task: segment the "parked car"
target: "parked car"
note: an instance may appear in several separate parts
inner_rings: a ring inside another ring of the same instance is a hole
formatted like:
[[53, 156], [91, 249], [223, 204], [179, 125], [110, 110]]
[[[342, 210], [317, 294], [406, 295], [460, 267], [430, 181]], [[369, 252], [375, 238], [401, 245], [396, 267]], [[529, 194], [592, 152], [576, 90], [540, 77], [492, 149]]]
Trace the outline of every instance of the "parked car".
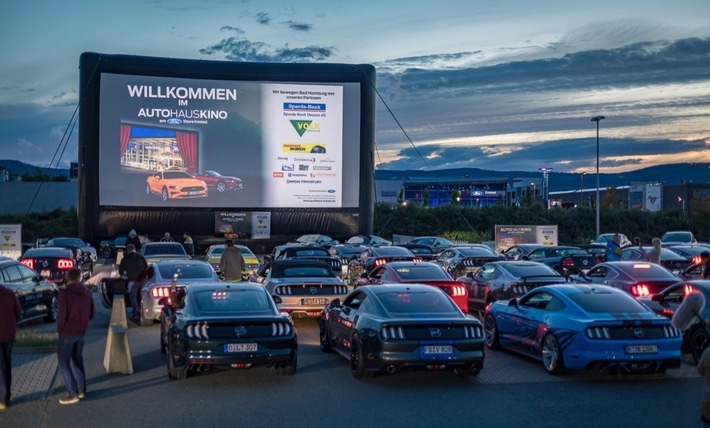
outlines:
[[[241, 252], [245, 262], [245, 266], [242, 275], [245, 278], [249, 278], [255, 275], [259, 267], [259, 261], [257, 257], [247, 246], [241, 245], [235, 245]], [[217, 274], [221, 273], [220, 263], [221, 257], [224, 252], [225, 246], [223, 243], [209, 246], [203, 258], [203, 260], [209, 263]]]
[[345, 244], [355, 245], [370, 246], [385, 246], [392, 245], [392, 242], [375, 235], [355, 235], [345, 241]]
[[406, 243], [398, 246], [405, 248], [417, 257], [424, 261], [433, 261], [437, 258], [438, 254], [433, 251], [430, 246], [423, 244], [418, 244]]
[[469, 309], [483, 312], [488, 305], [495, 301], [521, 297], [533, 289], [543, 285], [560, 284], [566, 282], [566, 278], [548, 266], [537, 262], [520, 260], [518, 261], [507, 260], [487, 263], [475, 272], [458, 279], [468, 284]]
[[524, 259], [544, 263], [563, 275], [568, 275], [578, 273], [583, 271], [589, 269], [597, 263], [595, 257], [583, 249], [577, 247], [567, 246], [545, 246], [545, 247], [534, 250]]
[[495, 253], [487, 247], [452, 247], [439, 253], [435, 261], [448, 273], [455, 278], [466, 275], [467, 273], [476, 271], [486, 263], [503, 259], [505, 257]]
[[[125, 251], [126, 243], [128, 236], [127, 234], [125, 235], [119, 235], [111, 239], [101, 241], [99, 250], [102, 255], [106, 258], [110, 258], [115, 256], [119, 251]], [[150, 239], [142, 235], [138, 235], [139, 238], [142, 245], [150, 241]]]
[[[656, 313], [667, 318], [671, 318], [688, 295], [693, 292], [700, 292], [705, 296], [706, 301], [710, 301], [710, 281], [706, 280], [696, 280], [694, 281], [680, 281], [655, 294], [639, 298], [639, 301], [645, 304]], [[702, 354], [710, 343], [710, 337], [707, 331], [700, 322], [694, 322], [688, 330], [683, 333], [683, 349], [690, 352], [696, 364], [698, 363]], [[710, 307], [705, 306], [699, 315], [706, 320], [710, 319]]]
[[175, 285], [184, 285], [202, 282], [218, 282], [219, 278], [209, 263], [203, 261], [189, 260], [177, 260], [173, 261], [159, 261], [152, 264], [154, 275], [141, 287], [139, 296], [140, 318], [140, 326], [152, 326], [155, 320], [160, 320], [161, 312], [167, 298], [169, 298], [172, 282], [175, 278]]
[[701, 263], [701, 259], [700, 254], [704, 251], [710, 251], [710, 250], [707, 246], [695, 244], [685, 244], [681, 245], [671, 245], [666, 248], [671, 251], [676, 253], [687, 260], [690, 264], [688, 267], [691, 265], [697, 265]]
[[531, 251], [544, 247], [542, 244], [516, 244], [511, 246], [506, 249], [501, 253], [506, 259], [511, 260], [520, 260], [529, 255]]
[[70, 248], [60, 247], [41, 247], [27, 249], [19, 260], [21, 264], [40, 273], [46, 279], [56, 284], [62, 285], [66, 283], [66, 273], [72, 268], [77, 267], [82, 271], [83, 279], [87, 279], [92, 276], [93, 268], [93, 264], [89, 258], [75, 259], [75, 254]]
[[[672, 272], [682, 272], [693, 264], [691, 261], [668, 248], [661, 248], [661, 265]], [[621, 261], [647, 261], [646, 257], [641, 252], [637, 247], [630, 247], [622, 249]], [[652, 247], [643, 247], [645, 252], [647, 253], [652, 251]]]
[[428, 262], [391, 262], [384, 265], [378, 266], [373, 269], [370, 274], [361, 278], [354, 283], [354, 288], [366, 285], [391, 284], [401, 284], [416, 283], [429, 285], [442, 289], [456, 304], [464, 313], [468, 313], [468, 294], [466, 285], [462, 282], [455, 280], [437, 264]]
[[54, 247], [63, 247], [72, 249], [75, 253], [75, 259], [89, 259], [94, 265], [97, 261], [97, 250], [92, 246], [88, 244], [79, 238], [69, 237], [55, 237], [57, 238], [52, 238], [46, 241], [43, 246]]
[[670, 320], [660, 317], [628, 294], [618, 289], [601, 285], [567, 284], [537, 287], [521, 298], [495, 302], [490, 305], [484, 317], [484, 326], [487, 346], [491, 349], [504, 348], [542, 361], [544, 369], [554, 375], [565, 369], [602, 369], [614, 372], [642, 372], [663, 373], [667, 369], [679, 367], [681, 362], [681, 332], [670, 325]]
[[423, 236], [421, 237], [417, 237], [409, 241], [408, 243], [413, 244], [421, 244], [429, 246], [433, 252], [438, 253], [455, 245], [454, 243], [444, 238], [435, 236]]
[[583, 283], [605, 285], [620, 289], [636, 297], [641, 297], [656, 294], [668, 286], [680, 280], [680, 278], [661, 266], [648, 262], [614, 261], [600, 264], [585, 272], [569, 278]]
[[329, 264], [334, 273], [339, 276], [342, 274], [342, 263], [340, 257], [332, 255], [327, 248], [316, 246], [287, 246], [281, 250], [275, 260], [317, 260], [325, 262]]
[[291, 318], [278, 310], [271, 297], [262, 286], [252, 283], [224, 283], [214, 282], [195, 284], [178, 289], [170, 299], [161, 317], [161, 330], [160, 345], [167, 355], [168, 378], [173, 379], [184, 379], [191, 371], [208, 369], [213, 367], [222, 368], [244, 369], [259, 366], [271, 367], [282, 375], [293, 375], [297, 368], [297, 335]]
[[305, 234], [307, 235], [302, 235], [295, 239], [294, 243], [305, 245], [312, 245], [329, 247], [340, 243], [336, 240], [326, 235], [318, 234]]
[[664, 246], [678, 244], [696, 244], [697, 241], [692, 232], [688, 231], [667, 231], [661, 238], [661, 244]]
[[341, 261], [341, 265], [347, 266], [351, 260], [357, 259], [362, 252], [368, 248], [362, 245], [344, 244], [338, 244], [330, 247], [328, 250], [331, 255], [339, 257]]
[[316, 317], [331, 300], [346, 296], [349, 289], [342, 279], [337, 277], [328, 263], [317, 260], [296, 259], [294, 260], [276, 260], [262, 267], [257, 275], [257, 282], [263, 285], [270, 295], [278, 297], [277, 304], [280, 311], [299, 316], [305, 316]]
[[147, 195], [155, 194], [160, 196], [164, 202], [173, 199], [196, 198], [208, 197], [208, 189], [205, 182], [195, 178], [186, 171], [172, 170], [166, 170], [164, 171], [159, 171], [147, 177], [145, 190]]
[[215, 171], [209, 170], [205, 170], [202, 174], [198, 174], [193, 178], [204, 182], [208, 188], [213, 188], [220, 192], [241, 190], [243, 187], [242, 180], [239, 178], [231, 176], [225, 176]]
[[[606, 246], [607, 242], [612, 241], [616, 233], [605, 233], [601, 234], [589, 243], [592, 244], [598, 244]], [[633, 244], [629, 238], [624, 234], [618, 232], [619, 238], [619, 246], [622, 248], [629, 246]]]
[[352, 276], [358, 276], [364, 273], [369, 274], [370, 271], [376, 267], [392, 261], [421, 261], [421, 259], [413, 254], [408, 249], [398, 246], [386, 246], [382, 247], [370, 247], [363, 251], [357, 259], [350, 262], [348, 270]]
[[191, 260], [191, 256], [187, 254], [183, 245], [177, 242], [150, 242], [142, 245], [140, 253], [146, 260], [149, 263], [167, 260]]
[[47, 322], [55, 322], [58, 314], [58, 286], [48, 281], [36, 271], [17, 261], [9, 258], [0, 260], [0, 284], [16, 294], [20, 303], [21, 313], [18, 323], [22, 323], [40, 318]]
[[336, 351], [349, 360], [351, 373], [354, 378], [365, 378], [381, 372], [393, 373], [406, 368], [435, 370], [446, 369], [455, 370], [464, 375], [473, 376], [479, 373], [484, 363], [484, 340], [480, 321], [463, 313], [441, 289], [421, 284], [390, 284], [360, 287], [348, 295], [343, 301], [336, 299], [326, 306], [319, 320], [320, 346], [323, 352]]

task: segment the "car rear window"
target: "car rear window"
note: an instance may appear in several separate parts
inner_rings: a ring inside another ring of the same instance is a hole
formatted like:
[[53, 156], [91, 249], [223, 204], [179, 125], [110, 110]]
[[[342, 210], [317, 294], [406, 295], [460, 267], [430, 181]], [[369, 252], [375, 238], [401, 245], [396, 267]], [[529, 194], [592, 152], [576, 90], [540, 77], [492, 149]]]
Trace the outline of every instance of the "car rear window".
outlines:
[[158, 270], [162, 278], [172, 278], [175, 273], [178, 273], [178, 278], [185, 279], [213, 279], [213, 271], [211, 266], [201, 264], [197, 265], [159, 265]]
[[523, 277], [539, 275], [559, 275], [553, 269], [545, 265], [540, 264], [518, 263], [510, 263], [504, 265], [504, 268], [511, 273], [514, 277]]
[[448, 280], [450, 279], [446, 273], [438, 266], [416, 265], [418, 266], [402, 266], [394, 268], [394, 269], [401, 278], [407, 280]]
[[676, 280], [679, 278], [663, 267], [652, 263], [631, 263], [619, 267], [633, 278], [638, 280], [649, 279], [663, 279]]
[[269, 315], [275, 313], [269, 301], [270, 297], [262, 290], [202, 290], [194, 293], [192, 299], [200, 312], [225, 314], [232, 313], [248, 313], [256, 315]]
[[629, 295], [621, 293], [613, 293], [596, 292], [592, 293], [580, 293], [570, 294], [569, 298], [582, 308], [585, 312], [592, 313], [629, 314], [639, 314], [648, 312], [639, 302]]
[[483, 248], [468, 248], [464, 249], [460, 249], [461, 254], [467, 257], [484, 257], [497, 256], [491, 250]]
[[296, 257], [320, 256], [324, 256], [329, 257], [330, 255], [327, 250], [323, 249], [299, 249], [295, 250], [287, 250], [286, 253]]
[[281, 278], [304, 277], [335, 277], [335, 276], [331, 269], [327, 267], [311, 266], [292, 266], [294, 267], [278, 268], [273, 268], [271, 276], [273, 278]]
[[419, 314], [448, 315], [457, 313], [457, 309], [448, 297], [441, 292], [418, 292], [420, 291], [408, 292], [392, 291], [390, 292], [379, 292], [378, 296], [383, 305], [388, 312], [397, 314], [400, 316], [410, 316]]
[[143, 255], [160, 255], [165, 254], [184, 255], [186, 254], [181, 244], [177, 245], [155, 245], [145, 246], [144, 249]]
[[391, 246], [389, 247], [378, 247], [375, 249], [373, 249], [373, 253], [377, 256], [407, 256], [412, 254], [408, 249], [400, 247], [395, 247]]

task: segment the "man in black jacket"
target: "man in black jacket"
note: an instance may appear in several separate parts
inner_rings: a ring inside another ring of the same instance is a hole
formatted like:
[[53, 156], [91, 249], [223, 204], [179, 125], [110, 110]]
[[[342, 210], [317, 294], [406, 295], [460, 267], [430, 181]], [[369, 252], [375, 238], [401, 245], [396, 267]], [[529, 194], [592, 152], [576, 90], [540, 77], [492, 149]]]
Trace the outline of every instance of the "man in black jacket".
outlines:
[[138, 290], [140, 283], [136, 281], [139, 275], [146, 270], [148, 266], [147, 262], [143, 256], [136, 252], [136, 247], [132, 244], [128, 244], [126, 247], [126, 252], [119, 265], [119, 274], [124, 278], [128, 280], [128, 288], [130, 304], [132, 309], [131, 319], [139, 319], [139, 313], [137, 299]]

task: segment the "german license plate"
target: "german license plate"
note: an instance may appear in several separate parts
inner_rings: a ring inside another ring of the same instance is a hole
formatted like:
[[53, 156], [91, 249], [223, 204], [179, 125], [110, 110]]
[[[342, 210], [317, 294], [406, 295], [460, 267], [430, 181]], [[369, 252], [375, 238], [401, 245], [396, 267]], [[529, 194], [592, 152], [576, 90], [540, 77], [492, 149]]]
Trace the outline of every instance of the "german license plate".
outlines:
[[42, 276], [48, 278], [52, 275], [51, 274], [50, 270], [42, 270], [41, 273]]
[[658, 352], [657, 345], [627, 345], [625, 349], [627, 354], [649, 354]]
[[304, 305], [321, 305], [325, 306], [329, 303], [328, 299], [322, 298], [305, 298], [301, 300], [301, 304]]
[[422, 346], [424, 355], [428, 355], [453, 354], [453, 349], [451, 345], [434, 346], [432, 345], [426, 345]]
[[229, 353], [240, 352], [256, 352], [259, 346], [255, 343], [239, 343], [235, 344], [229, 343], [231, 344], [225, 344], [225, 352]]

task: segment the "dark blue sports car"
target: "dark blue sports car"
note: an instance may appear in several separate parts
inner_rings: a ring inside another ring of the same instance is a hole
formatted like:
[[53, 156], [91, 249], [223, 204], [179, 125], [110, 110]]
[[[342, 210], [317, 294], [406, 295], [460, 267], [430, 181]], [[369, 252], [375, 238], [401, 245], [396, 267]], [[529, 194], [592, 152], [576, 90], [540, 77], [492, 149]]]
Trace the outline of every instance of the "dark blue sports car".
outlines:
[[505, 348], [541, 360], [546, 371], [553, 374], [560, 372], [563, 368], [607, 370], [614, 373], [637, 372], [650, 372], [663, 373], [668, 368], [676, 368], [680, 366], [682, 336], [680, 331], [671, 326], [669, 319], [664, 319], [623, 291], [602, 285], [588, 285], [571, 283], [538, 287], [518, 299], [491, 303], [485, 312], [484, 327], [487, 346], [492, 349]]

